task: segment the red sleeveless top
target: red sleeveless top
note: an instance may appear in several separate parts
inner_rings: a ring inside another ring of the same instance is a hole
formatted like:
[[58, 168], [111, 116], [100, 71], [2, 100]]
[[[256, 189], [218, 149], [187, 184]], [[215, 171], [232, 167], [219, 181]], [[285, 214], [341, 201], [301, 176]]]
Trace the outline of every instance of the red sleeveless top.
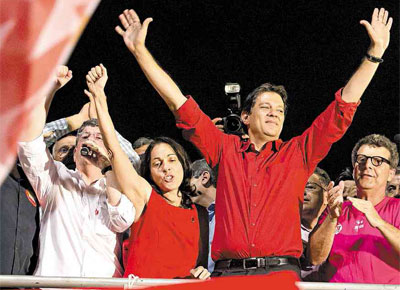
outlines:
[[131, 235], [129, 239], [129, 244], [127, 265], [125, 270], [124, 277], [133, 274], [142, 278], [182, 278], [190, 275], [190, 270], [195, 267], [199, 251], [200, 231], [199, 227], [198, 214], [195, 206], [193, 204], [191, 209], [185, 209], [168, 204], [166, 200], [153, 189], [151, 193], [150, 199], [139, 220], [131, 226]]

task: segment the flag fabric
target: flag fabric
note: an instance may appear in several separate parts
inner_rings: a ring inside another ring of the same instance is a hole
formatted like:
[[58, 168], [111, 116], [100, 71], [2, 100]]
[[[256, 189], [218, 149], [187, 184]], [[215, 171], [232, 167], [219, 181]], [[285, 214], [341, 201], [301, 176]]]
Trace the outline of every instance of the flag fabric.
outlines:
[[71, 53], [80, 35], [98, 4], [100, 0], [0, 0], [0, 149], [0, 185], [7, 175], [15, 160], [16, 152], [16, 144], [23, 129], [29, 112], [39, 100], [47, 95], [53, 84], [54, 73], [57, 65], [64, 63]]

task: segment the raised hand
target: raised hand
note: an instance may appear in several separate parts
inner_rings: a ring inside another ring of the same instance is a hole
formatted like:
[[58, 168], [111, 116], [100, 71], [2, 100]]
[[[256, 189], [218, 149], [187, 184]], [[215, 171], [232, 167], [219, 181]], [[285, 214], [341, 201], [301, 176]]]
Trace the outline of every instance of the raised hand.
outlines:
[[328, 193], [328, 203], [329, 213], [332, 218], [338, 218], [341, 214], [342, 210], [343, 198], [344, 183], [345, 182], [341, 181], [338, 186], [333, 187], [334, 183], [330, 182], [327, 189]]
[[371, 45], [370, 49], [372, 49], [375, 57], [381, 57], [389, 44], [390, 38], [390, 30], [392, 26], [393, 20], [391, 16], [389, 19], [389, 12], [383, 8], [379, 9], [375, 8], [372, 15], [371, 23], [365, 20], [361, 20], [360, 22], [366, 29], [368, 34], [371, 41]]
[[216, 128], [222, 132], [224, 132], [224, 125], [220, 124], [216, 124], [221, 121], [222, 121], [222, 118], [221, 117], [217, 117], [211, 120], [212, 122], [216, 127]]
[[125, 44], [129, 50], [133, 53], [135, 52], [138, 46], [144, 46], [148, 28], [150, 22], [154, 21], [151, 17], [144, 20], [143, 24], [141, 24], [139, 17], [133, 9], [126, 9], [120, 14], [119, 18], [123, 27], [117, 26], [115, 27], [115, 31], [122, 36]]
[[383, 219], [381, 218], [370, 201], [351, 197], [348, 197], [348, 199], [356, 209], [364, 213], [368, 221], [372, 227], [378, 227], [384, 223]]
[[111, 154], [107, 152], [101, 147], [100, 148], [97, 144], [90, 140], [88, 140], [84, 142], [84, 146], [88, 148], [90, 150], [89, 154], [91, 158], [90, 158], [98, 167], [102, 169], [110, 165], [111, 164], [110, 160], [111, 156]]
[[69, 67], [62, 65], [60, 66], [58, 66], [56, 72], [56, 85], [55, 83], [56, 90], [60, 89], [72, 79], [72, 71], [67, 68]]
[[108, 76], [106, 68], [101, 64], [97, 66], [92, 68], [91, 69], [86, 76], [86, 80], [90, 91], [92, 89], [99, 92], [104, 91], [104, 89], [108, 79]]

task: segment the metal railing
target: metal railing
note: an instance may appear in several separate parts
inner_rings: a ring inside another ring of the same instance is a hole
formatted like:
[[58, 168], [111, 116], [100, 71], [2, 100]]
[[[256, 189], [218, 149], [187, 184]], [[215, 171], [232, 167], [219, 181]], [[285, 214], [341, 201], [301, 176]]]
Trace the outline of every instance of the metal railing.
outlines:
[[[169, 285], [187, 283], [202, 283], [198, 280], [182, 279], [143, 279], [132, 275], [130, 278], [93, 278], [71, 277], [49, 277], [31, 276], [9, 275], [0, 275], [0, 287], [5, 288], [104, 288], [111, 288], [138, 289], [154, 286]], [[375, 290], [381, 289], [388, 290], [400, 290], [400, 285], [368, 284], [338, 283], [303, 282], [297, 282], [296, 284], [300, 289], [305, 290]]]

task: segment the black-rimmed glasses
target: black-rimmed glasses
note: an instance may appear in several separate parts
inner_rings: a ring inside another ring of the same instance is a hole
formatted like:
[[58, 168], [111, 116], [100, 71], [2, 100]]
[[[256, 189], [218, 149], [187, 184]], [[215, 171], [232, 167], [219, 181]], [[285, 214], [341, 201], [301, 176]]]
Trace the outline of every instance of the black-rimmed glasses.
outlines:
[[312, 182], [307, 182], [306, 187], [305, 185], [305, 190], [308, 191], [313, 191], [317, 189], [317, 188], [321, 188], [322, 190], [326, 191], [326, 187], [325, 189], [322, 185]]
[[390, 161], [380, 156], [369, 156], [361, 154], [357, 154], [359, 155], [356, 155], [356, 161], [357, 163], [362, 165], [366, 164], [367, 160], [370, 159], [371, 159], [372, 164], [376, 167], [380, 166], [383, 162], [384, 162], [390, 165]]

